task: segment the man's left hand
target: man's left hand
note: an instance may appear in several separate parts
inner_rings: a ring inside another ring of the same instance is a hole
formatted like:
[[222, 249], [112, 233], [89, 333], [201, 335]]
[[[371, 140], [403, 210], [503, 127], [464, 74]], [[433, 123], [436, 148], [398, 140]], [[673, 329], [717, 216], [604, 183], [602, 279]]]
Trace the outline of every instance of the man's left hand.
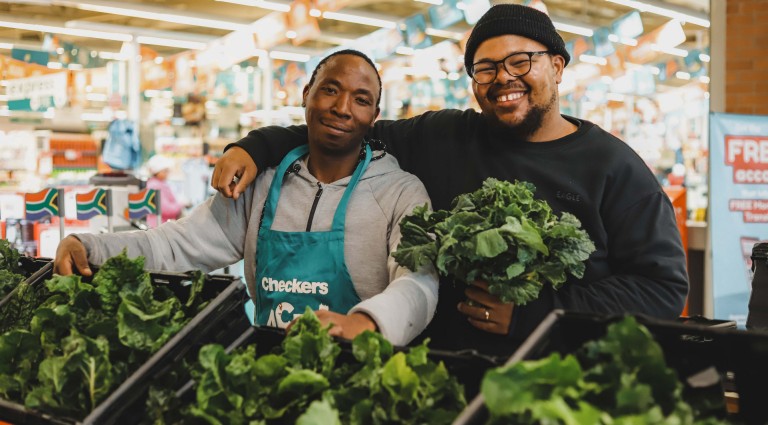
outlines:
[[374, 321], [367, 314], [361, 313], [354, 313], [347, 315], [332, 312], [325, 310], [316, 310], [315, 313], [322, 324], [324, 328], [330, 324], [334, 324], [329, 331], [330, 335], [350, 340], [354, 339], [357, 335], [367, 330], [375, 331], [377, 327]]
[[503, 303], [498, 296], [488, 293], [488, 282], [480, 281], [476, 281], [465, 290], [465, 294], [474, 305], [464, 302], [459, 303], [458, 310], [467, 317], [468, 321], [475, 327], [486, 332], [504, 335], [508, 334], [510, 329], [514, 304], [510, 303]]

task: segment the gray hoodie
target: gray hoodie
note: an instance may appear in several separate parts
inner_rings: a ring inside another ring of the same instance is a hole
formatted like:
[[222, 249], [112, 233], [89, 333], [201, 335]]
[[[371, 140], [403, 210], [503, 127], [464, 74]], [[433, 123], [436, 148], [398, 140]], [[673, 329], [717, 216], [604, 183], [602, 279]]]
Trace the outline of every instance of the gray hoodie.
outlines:
[[[394, 344], [405, 345], [422, 332], [434, 315], [437, 301], [438, 280], [433, 268], [414, 273], [398, 265], [389, 254], [396, 249], [400, 239], [399, 221], [402, 217], [411, 213], [414, 207], [430, 202], [424, 186], [416, 177], [400, 169], [395, 158], [390, 154], [371, 162], [354, 191], [348, 206], [345, 231], [345, 261], [358, 295], [362, 301], [348, 312], [364, 312], [373, 318], [382, 334]], [[217, 194], [199, 206], [188, 216], [151, 230], [99, 235], [76, 234], [86, 247], [89, 261], [97, 266], [127, 247], [129, 256], [145, 255], [147, 270], [184, 271], [196, 268], [209, 272], [245, 259], [245, 275], [250, 294], [256, 294], [255, 279], [256, 242], [263, 205], [275, 172], [273, 167], [261, 174], [236, 201]], [[319, 183], [307, 170], [305, 157], [295, 162], [301, 168], [285, 177], [273, 225], [275, 231], [303, 231], [307, 229], [310, 211], [319, 187], [323, 188], [311, 224], [311, 231], [326, 231], [330, 229], [333, 214], [351, 177], [346, 177], [330, 184]]]

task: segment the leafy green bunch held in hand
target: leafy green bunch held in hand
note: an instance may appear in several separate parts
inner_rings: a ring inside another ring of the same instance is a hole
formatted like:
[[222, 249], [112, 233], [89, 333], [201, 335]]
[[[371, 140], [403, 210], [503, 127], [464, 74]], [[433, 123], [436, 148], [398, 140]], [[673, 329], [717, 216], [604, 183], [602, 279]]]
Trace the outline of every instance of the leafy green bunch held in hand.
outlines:
[[628, 317], [610, 325], [604, 338], [585, 343], [576, 353], [562, 357], [558, 352], [539, 360], [524, 361], [488, 371], [483, 379], [481, 391], [490, 414], [489, 424], [561, 424], [570, 425], [593, 424], [665, 424], [669, 425], [716, 424], [724, 423], [713, 417], [706, 418], [702, 410], [693, 407], [683, 399], [683, 387], [673, 370], [667, 367], [663, 352], [648, 330], [632, 317]]
[[537, 298], [544, 284], [549, 283], [556, 289], [565, 284], [568, 274], [581, 279], [585, 271], [584, 263], [596, 248], [578, 219], [565, 211], [558, 217], [545, 201], [534, 198], [535, 186], [526, 182], [511, 182], [488, 178], [477, 191], [455, 197], [451, 210], [429, 211], [426, 206], [416, 208], [412, 215], [405, 217], [400, 223], [402, 239], [393, 256], [399, 264], [414, 271], [427, 264], [433, 264], [441, 275], [469, 284], [477, 279], [488, 282], [490, 292], [500, 297], [502, 301], [523, 305]]
[[258, 356], [255, 345], [249, 345], [228, 355], [220, 344], [211, 344], [201, 348], [196, 373], [196, 403], [183, 409], [188, 417], [172, 422], [188, 424], [204, 423], [220, 425], [297, 423], [302, 424], [449, 424], [466, 405], [461, 385], [448, 372], [443, 364], [429, 360], [427, 345], [416, 346], [407, 353], [394, 353], [392, 345], [379, 334], [366, 331], [352, 341], [352, 362], [339, 361], [341, 346], [333, 340], [312, 311], [308, 308], [294, 325], [280, 348], [272, 353]]
[[19, 265], [20, 253], [16, 250], [12, 248], [10, 242], [4, 239], [0, 239], [0, 300], [15, 288], [14, 287], [24, 280], [23, 272]]

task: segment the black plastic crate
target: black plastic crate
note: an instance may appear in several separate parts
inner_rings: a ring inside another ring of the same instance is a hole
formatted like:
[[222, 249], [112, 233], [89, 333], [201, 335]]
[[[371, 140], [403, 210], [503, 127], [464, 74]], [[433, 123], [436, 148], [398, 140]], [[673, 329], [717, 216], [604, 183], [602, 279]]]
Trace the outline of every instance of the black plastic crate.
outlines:
[[[234, 316], [244, 316], [243, 307], [246, 297], [245, 286], [238, 277], [227, 275], [206, 275], [206, 280], [200, 296], [205, 300], [210, 300], [209, 304], [140, 367], [136, 370], [84, 419], [80, 421], [70, 418], [53, 415], [27, 408], [20, 404], [0, 399], [0, 421], [6, 421], [15, 425], [62, 424], [77, 424], [81, 423], [102, 424], [118, 423], [121, 416], [131, 416], [137, 413], [128, 409], [134, 407], [137, 400], [143, 399], [153, 377], [185, 356], [200, 334], [207, 335], [213, 333], [242, 333], [242, 329], [232, 329], [227, 322]], [[193, 273], [149, 272], [153, 285], [165, 285], [181, 299], [188, 298]], [[42, 288], [42, 282], [52, 276], [52, 266], [46, 274], [35, 283]], [[98, 267], [91, 267], [95, 274]]]
[[[729, 417], [746, 424], [768, 424], [768, 410], [765, 405], [768, 382], [768, 333], [747, 331], [674, 321], [668, 321], [639, 316], [635, 316], [638, 322], [647, 327], [664, 352], [667, 365], [676, 371], [683, 385], [687, 385], [687, 378], [712, 368], [719, 374], [723, 387], [730, 387], [737, 394], [738, 412], [732, 413]], [[586, 342], [603, 337], [608, 325], [621, 318], [617, 316], [607, 317], [557, 310], [549, 314], [506, 364], [512, 364], [520, 361], [541, 359], [554, 352], [565, 354], [574, 352]], [[478, 394], [453, 424], [484, 424], [489, 417], [482, 396]]]
[[[498, 358], [482, 355], [473, 350], [453, 351], [429, 350], [428, 358], [436, 362], [443, 362], [450, 373], [455, 376], [465, 388], [465, 394], [468, 400], [477, 395], [482, 377], [487, 369], [498, 366], [502, 363]], [[234, 336], [231, 332], [222, 338], [221, 335], [200, 337], [200, 341], [206, 340], [222, 344], [228, 353], [239, 347], [256, 344], [256, 351], [259, 356], [271, 353], [281, 345], [286, 335], [285, 330], [271, 327], [252, 327], [243, 314], [238, 319], [239, 323], [234, 323], [232, 327], [239, 329], [245, 328], [242, 333]], [[180, 384], [176, 390], [176, 395], [183, 405], [195, 401], [195, 383], [190, 380], [183, 384]], [[342, 347], [338, 359], [339, 364], [355, 361], [352, 351], [351, 341], [340, 339], [335, 340]], [[86, 418], [86, 423], [113, 423], [121, 425], [130, 425], [143, 423], [141, 415], [137, 414], [130, 418], [113, 415], [108, 416], [115, 422], [106, 422], [102, 421], [90, 422]], [[394, 352], [407, 351], [409, 347], [399, 346], [393, 346]], [[136, 404], [136, 408], [144, 408], [143, 404]], [[194, 351], [198, 351], [202, 344], [198, 344]], [[173, 361], [169, 357], [162, 362]], [[165, 370], [170, 369], [167, 364]]]
[[[24, 256], [19, 258], [19, 265], [21, 268], [25, 277], [25, 282], [32, 284], [48, 278], [52, 275], [53, 267], [53, 260], [49, 258], [39, 258]], [[13, 290], [0, 299], [0, 310], [15, 291], [15, 287]]]

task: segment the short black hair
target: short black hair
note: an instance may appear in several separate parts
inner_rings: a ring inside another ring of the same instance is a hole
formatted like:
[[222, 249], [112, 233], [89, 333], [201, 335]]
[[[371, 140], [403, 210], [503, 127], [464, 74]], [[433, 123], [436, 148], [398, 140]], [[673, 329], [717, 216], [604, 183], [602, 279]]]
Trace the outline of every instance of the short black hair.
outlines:
[[378, 71], [374, 63], [368, 56], [361, 52], [353, 49], [344, 49], [331, 53], [320, 61], [313, 71], [310, 79], [308, 85], [310, 87], [314, 84], [317, 72], [330, 58], [340, 55], [352, 55], [357, 56], [365, 60], [375, 71], [379, 85], [378, 98], [377, 96], [376, 107], [378, 108], [380, 103], [382, 90], [382, 82]]

